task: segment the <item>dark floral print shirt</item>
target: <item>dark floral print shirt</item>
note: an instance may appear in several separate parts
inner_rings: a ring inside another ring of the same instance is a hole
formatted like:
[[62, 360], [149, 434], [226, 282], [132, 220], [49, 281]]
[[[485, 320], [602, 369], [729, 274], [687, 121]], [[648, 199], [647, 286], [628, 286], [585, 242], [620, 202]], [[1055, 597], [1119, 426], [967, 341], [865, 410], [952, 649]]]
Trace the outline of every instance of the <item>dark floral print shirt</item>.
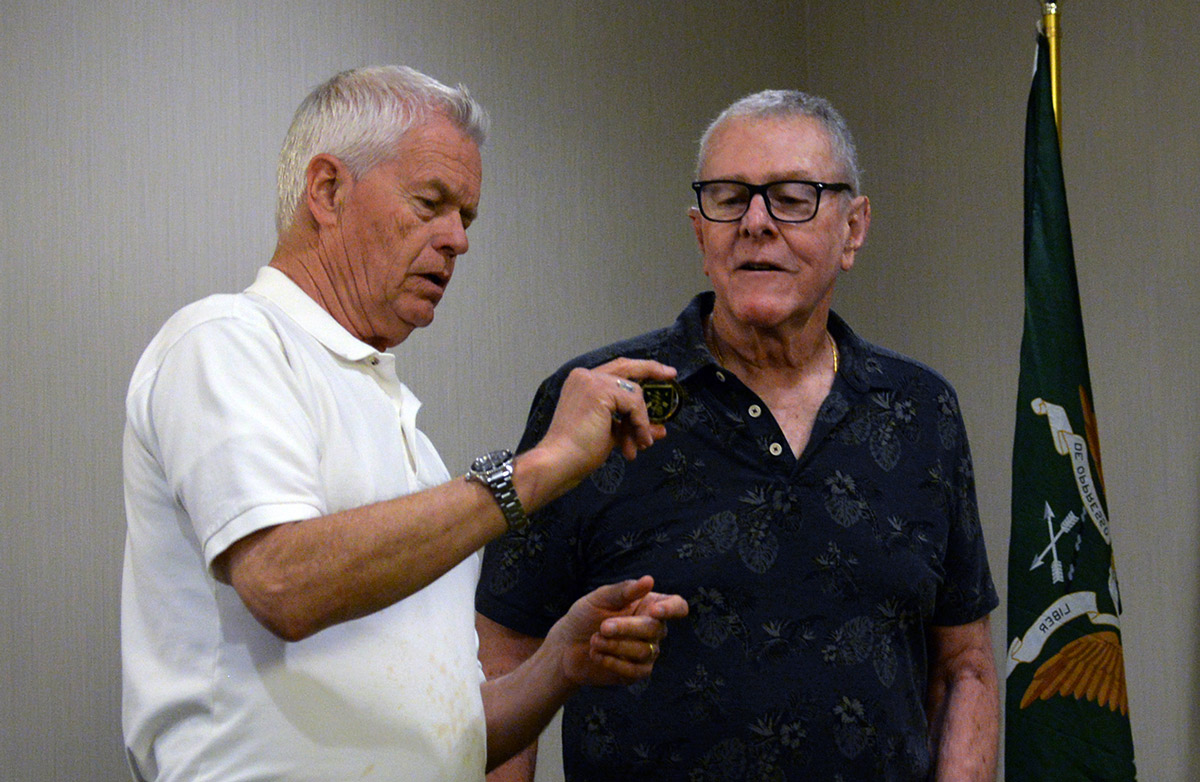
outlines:
[[765, 404], [733, 375], [716, 364], [705, 346], [702, 325], [713, 304], [711, 292], [694, 298], [673, 326], [590, 353], [567, 364], [539, 388], [520, 448], [529, 448], [545, 434], [568, 369], [620, 356], [653, 358], [676, 367], [686, 396], [664, 439], [629, 463], [616, 453], [584, 483], [537, 514], [531, 527], [488, 545], [477, 600], [479, 612], [516, 631], [541, 637], [578, 597], [601, 585], [651, 573], [658, 591], [681, 594], [690, 602], [690, 617], [672, 625], [651, 678], [626, 688], [585, 688], [568, 703], [564, 714], [563, 745], [566, 780], [925, 780], [931, 765], [924, 701], [927, 681], [925, 630], [929, 625], [959, 625], [981, 618], [998, 605], [982, 538], [968, 444], [955, 393], [945, 380], [925, 366], [861, 340], [834, 314], [828, 325], [840, 351], [840, 369], [803, 454], [797, 460]]

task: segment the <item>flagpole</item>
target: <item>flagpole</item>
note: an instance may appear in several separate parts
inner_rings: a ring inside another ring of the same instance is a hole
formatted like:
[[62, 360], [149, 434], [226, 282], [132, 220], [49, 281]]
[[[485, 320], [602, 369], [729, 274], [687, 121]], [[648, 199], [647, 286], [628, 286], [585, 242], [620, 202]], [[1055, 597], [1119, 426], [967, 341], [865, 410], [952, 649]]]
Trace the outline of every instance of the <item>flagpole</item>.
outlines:
[[1042, 18], [1043, 28], [1049, 44], [1049, 51], [1052, 103], [1059, 143], [1061, 149], [1062, 141], [1062, 127], [1060, 101], [1060, 66], [1059, 49], [1060, 35], [1058, 23], [1058, 10], [1056, 2], [1048, 1], [1042, 3], [1043, 14]]

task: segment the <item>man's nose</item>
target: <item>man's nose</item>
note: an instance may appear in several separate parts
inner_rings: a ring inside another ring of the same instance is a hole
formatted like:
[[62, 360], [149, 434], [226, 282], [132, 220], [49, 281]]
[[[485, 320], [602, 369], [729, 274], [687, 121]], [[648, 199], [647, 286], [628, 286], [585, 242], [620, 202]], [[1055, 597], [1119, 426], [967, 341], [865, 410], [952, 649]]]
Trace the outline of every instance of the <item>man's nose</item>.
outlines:
[[765, 230], [772, 230], [776, 227], [774, 221], [768, 209], [765, 194], [761, 193], [756, 193], [751, 195], [747, 210], [741, 221], [741, 227], [749, 233], [760, 233]]
[[457, 212], [452, 212], [445, 216], [446, 223], [439, 235], [438, 249], [449, 254], [453, 257], [464, 254], [469, 250], [469, 241], [467, 236], [466, 227], [461, 214]]

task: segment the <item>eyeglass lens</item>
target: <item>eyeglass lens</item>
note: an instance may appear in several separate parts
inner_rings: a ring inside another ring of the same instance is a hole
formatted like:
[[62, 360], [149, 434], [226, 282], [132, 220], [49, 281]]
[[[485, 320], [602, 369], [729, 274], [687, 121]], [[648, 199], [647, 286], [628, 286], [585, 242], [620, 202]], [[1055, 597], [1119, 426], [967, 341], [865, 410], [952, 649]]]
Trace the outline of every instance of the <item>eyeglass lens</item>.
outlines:
[[807, 221], [815, 216], [820, 198], [820, 190], [810, 183], [795, 181], [784, 181], [762, 186], [751, 186], [744, 183], [730, 182], [712, 182], [704, 184], [700, 189], [700, 204], [705, 218], [718, 221], [732, 221], [740, 219], [748, 211], [751, 199], [756, 192], [763, 192], [769, 213], [775, 219], [792, 222]]

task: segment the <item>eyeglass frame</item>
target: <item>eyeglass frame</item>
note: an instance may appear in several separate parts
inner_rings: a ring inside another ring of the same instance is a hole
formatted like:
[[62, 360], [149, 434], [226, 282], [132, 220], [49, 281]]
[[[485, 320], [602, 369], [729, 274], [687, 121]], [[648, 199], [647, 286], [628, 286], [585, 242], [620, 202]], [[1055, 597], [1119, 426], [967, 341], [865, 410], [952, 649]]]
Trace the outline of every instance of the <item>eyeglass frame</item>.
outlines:
[[[834, 192], [851, 192], [855, 189], [851, 184], [839, 182], [830, 183], [817, 181], [797, 179], [779, 180], [756, 185], [739, 180], [726, 179], [695, 180], [690, 184], [696, 195], [698, 210], [703, 218], [711, 222], [730, 223], [741, 221], [748, 212], [755, 195], [761, 195], [767, 213], [775, 221], [792, 225], [805, 223], [814, 220], [818, 214], [823, 192], [827, 190]], [[812, 215], [801, 220], [789, 220], [776, 216], [772, 210], [767, 190], [776, 185], [793, 183], [812, 186], [817, 192]], [[711, 184], [731, 184], [743, 186], [749, 190], [745, 211], [736, 218], [716, 219], [710, 217], [704, 212], [701, 191], [704, 187]]]

